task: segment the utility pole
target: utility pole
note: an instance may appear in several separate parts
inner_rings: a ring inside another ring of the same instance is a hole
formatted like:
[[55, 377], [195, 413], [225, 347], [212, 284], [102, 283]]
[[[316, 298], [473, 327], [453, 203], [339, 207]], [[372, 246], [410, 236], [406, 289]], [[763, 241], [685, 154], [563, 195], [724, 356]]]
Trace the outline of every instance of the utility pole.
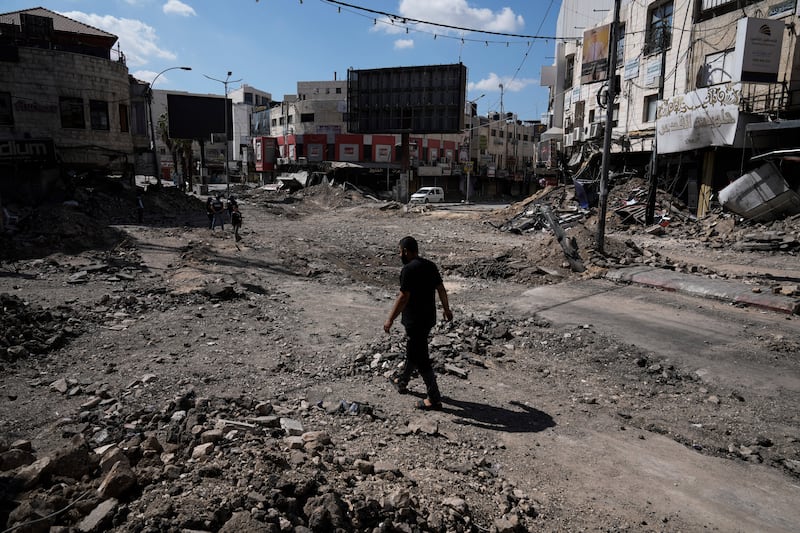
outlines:
[[[470, 119], [468, 143], [468, 157], [466, 177], [466, 196], [465, 203], [469, 204], [470, 189], [471, 183], [471, 173], [473, 169], [472, 155], [473, 145], [473, 135], [475, 127], [474, 123], [473, 108], [478, 119], [478, 123], [480, 127], [480, 116], [477, 110], [477, 101], [484, 97], [486, 95], [482, 93], [479, 97], [473, 100], [468, 100], [470, 107], [469, 115]], [[475, 168], [477, 168], [477, 157], [476, 155]]]
[[619, 26], [621, 0], [615, 0], [613, 21], [611, 28], [609, 43], [608, 92], [601, 172], [599, 208], [599, 215], [596, 240], [596, 249], [600, 254], [604, 253], [605, 230], [605, 223], [608, 199], [608, 181], [614, 107], [617, 89], [616, 85], [617, 53], [617, 45]]
[[216, 79], [206, 75], [203, 76], [209, 79], [224, 84], [224, 93], [225, 95], [223, 104], [224, 110], [224, 126], [225, 130], [224, 137], [225, 152], [224, 157], [224, 166], [226, 186], [226, 196], [229, 196], [230, 191], [229, 166], [229, 143], [228, 139], [229, 135], [228, 128], [228, 108], [227, 104], [228, 88], [228, 84], [242, 81], [242, 79], [234, 80], [230, 80], [232, 72], [228, 71], [225, 80]]
[[[654, 223], [656, 198], [657, 194], [657, 174], [656, 170], [657, 160], [657, 127], [653, 137], [652, 145], [651, 160], [649, 166], [648, 192], [645, 213], [645, 222], [648, 226]], [[666, 66], [666, 55], [667, 51], [666, 38], [666, 23], [662, 11], [661, 24], [659, 32], [659, 46], [661, 49], [661, 59], [658, 98], [658, 102], [662, 101], [664, 97], [664, 89]]]
[[507, 122], [505, 118], [504, 106], [503, 102], [504, 92], [504, 87], [502, 83], [499, 86], [501, 92], [500, 105], [500, 111], [501, 119], [503, 122], [503, 133], [504, 155], [503, 165], [507, 166], [507, 157], [508, 153], [507, 146]]

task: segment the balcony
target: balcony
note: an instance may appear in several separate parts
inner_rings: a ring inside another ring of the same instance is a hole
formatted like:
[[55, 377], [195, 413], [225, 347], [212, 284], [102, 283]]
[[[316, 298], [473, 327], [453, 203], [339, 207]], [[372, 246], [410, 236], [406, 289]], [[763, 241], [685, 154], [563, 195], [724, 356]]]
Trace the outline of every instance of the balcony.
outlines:
[[[761, 83], [742, 83], [742, 95], [740, 103], [740, 110], [747, 113], [758, 114], [775, 113], [780, 114], [786, 112], [792, 105], [792, 100], [798, 100], [797, 96], [791, 97], [799, 91], [789, 91], [787, 85], [783, 83], [771, 83], [767, 84]], [[794, 105], [800, 104], [800, 101]]]

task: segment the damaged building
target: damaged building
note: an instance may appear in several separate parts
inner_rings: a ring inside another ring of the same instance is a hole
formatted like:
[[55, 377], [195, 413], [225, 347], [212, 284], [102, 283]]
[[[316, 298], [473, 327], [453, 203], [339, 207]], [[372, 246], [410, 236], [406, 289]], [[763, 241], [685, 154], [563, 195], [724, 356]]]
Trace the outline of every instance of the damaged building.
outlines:
[[127, 174], [132, 178], [137, 159], [149, 161], [149, 139], [147, 135], [145, 85], [129, 76], [124, 55], [114, 48], [118, 37], [41, 7], [0, 14], [0, 175], [0, 193], [6, 201], [39, 198], [61, 188], [68, 188], [69, 177], [93, 172]]
[[[561, 7], [554, 65], [543, 68], [542, 83], [550, 88], [549, 123], [539, 148], [541, 167], [557, 168], [567, 178], [577, 177], [590, 186], [599, 180], [607, 115], [611, 117], [610, 163], [612, 171], [631, 171], [648, 178], [652, 170], [659, 188], [678, 198], [700, 217], [720, 202], [720, 192], [741, 177], [766, 164], [760, 157], [771, 151], [800, 148], [800, 78], [798, 74], [797, 1], [691, 0], [620, 1], [618, 24], [614, 23], [615, 1], [563, 1]], [[795, 171], [780, 172], [794, 163], [791, 157], [768, 158], [790, 191], [798, 191], [800, 178]], [[611, 47], [616, 54], [616, 68], [611, 71]], [[609, 99], [609, 81], [617, 88]]]

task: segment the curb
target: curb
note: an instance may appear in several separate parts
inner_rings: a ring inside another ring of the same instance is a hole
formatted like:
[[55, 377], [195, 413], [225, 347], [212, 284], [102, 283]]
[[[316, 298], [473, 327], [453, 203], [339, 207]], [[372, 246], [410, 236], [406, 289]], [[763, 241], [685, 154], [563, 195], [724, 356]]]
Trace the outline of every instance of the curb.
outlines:
[[710, 279], [653, 267], [640, 266], [623, 269], [610, 270], [606, 273], [605, 278], [618, 283], [634, 283], [705, 298], [714, 299], [787, 314], [800, 314], [800, 300], [792, 297], [774, 294], [762, 293], [754, 293], [750, 287], [733, 281]]

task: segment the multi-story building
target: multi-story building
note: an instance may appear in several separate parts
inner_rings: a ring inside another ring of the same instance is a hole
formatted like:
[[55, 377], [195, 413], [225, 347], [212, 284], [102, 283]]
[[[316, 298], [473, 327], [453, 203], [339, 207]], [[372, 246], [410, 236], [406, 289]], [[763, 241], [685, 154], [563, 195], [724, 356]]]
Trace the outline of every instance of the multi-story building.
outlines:
[[41, 8], [0, 14], [0, 166], [0, 173], [11, 179], [0, 180], [3, 194], [17, 194], [23, 191], [38, 197], [58, 181], [59, 172], [71, 171], [127, 172], [132, 176], [137, 154], [146, 155], [149, 147], [143, 87], [129, 76], [124, 57], [113, 49], [117, 36]]
[[232, 103], [232, 136], [230, 152], [230, 159], [240, 164], [243, 170], [247, 170], [248, 163], [253, 162], [252, 155], [251, 116], [257, 111], [268, 109], [272, 103], [272, 94], [246, 84], [229, 92], [228, 96]]
[[[660, 186], [682, 197], [701, 216], [707, 211], [712, 195], [740, 175], [752, 151], [785, 145], [798, 146], [798, 123], [791, 120], [798, 115], [800, 81], [795, 30], [797, 2], [738, 0], [664, 0], [638, 1], [622, 0], [616, 42], [610, 43], [613, 2], [605, 2], [604, 19], [584, 28], [577, 36], [566, 31], [556, 47], [556, 63], [543, 72], [543, 81], [551, 88], [551, 128], [545, 135], [558, 142], [557, 149], [562, 157], [581, 164], [594, 154], [599, 158], [608, 105], [612, 110], [612, 163], [638, 166], [644, 175], [644, 167], [653, 168]], [[563, 2], [561, 16], [597, 13], [589, 2]], [[599, 61], [591, 57], [591, 41], [598, 40], [596, 35], [605, 36], [605, 51]], [[607, 102], [609, 74], [617, 76], [617, 96], [613, 102]], [[615, 71], [608, 73], [608, 56], [613, 45], [618, 55]]]
[[[251, 130], [254, 136], [271, 137], [275, 142], [259, 142], [256, 157], [257, 172], [266, 180], [277, 171], [270, 162], [258, 159], [276, 149], [276, 162], [286, 164], [336, 161], [356, 164], [363, 169], [372, 169], [377, 188], [385, 186], [385, 171], [396, 175], [401, 169], [401, 135], [354, 135], [347, 132], [347, 80], [307, 81], [297, 83], [297, 94], [284, 96], [283, 102], [273, 102], [271, 108], [253, 113]], [[466, 131], [456, 134], [410, 134], [410, 165], [415, 175], [411, 186], [434, 184], [441, 185], [447, 181], [453, 181], [452, 189], [465, 191], [463, 162], [472, 161], [471, 173], [474, 178], [471, 189], [480, 182], [482, 186], [476, 191], [486, 194], [523, 192], [519, 185], [530, 170], [535, 158], [536, 141], [542, 128], [534, 121], [521, 120], [513, 113], [503, 114], [493, 113], [491, 117], [479, 117], [470, 105], [465, 122]]]

